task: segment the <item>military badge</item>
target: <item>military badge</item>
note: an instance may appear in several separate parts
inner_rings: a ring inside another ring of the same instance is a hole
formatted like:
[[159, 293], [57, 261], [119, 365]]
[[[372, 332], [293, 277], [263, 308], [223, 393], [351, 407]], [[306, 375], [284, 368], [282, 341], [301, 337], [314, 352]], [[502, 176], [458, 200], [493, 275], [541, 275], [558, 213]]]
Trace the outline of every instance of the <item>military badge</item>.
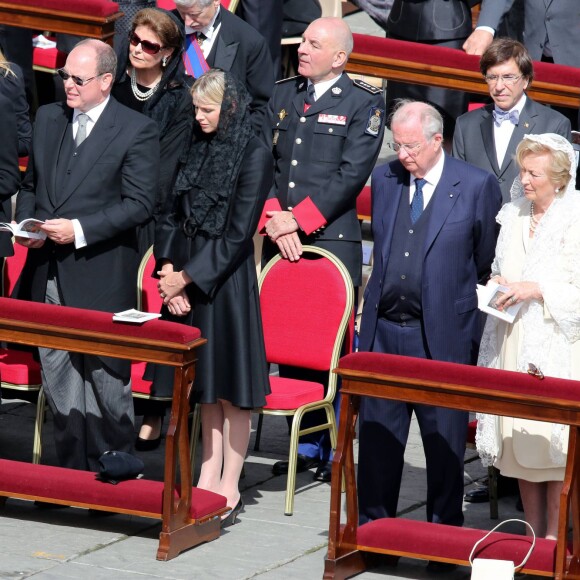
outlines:
[[287, 116], [287, 112], [283, 109], [279, 112], [278, 116], [281, 121]]
[[379, 135], [383, 121], [384, 115], [384, 110], [377, 107], [371, 107], [367, 124], [365, 131], [365, 133], [376, 137]]
[[345, 126], [347, 121], [347, 116], [342, 115], [318, 114], [318, 122], [320, 123]]
[[337, 96], [341, 94], [342, 93], [342, 89], [340, 87], [336, 87], [336, 86], [331, 89], [332, 94]]

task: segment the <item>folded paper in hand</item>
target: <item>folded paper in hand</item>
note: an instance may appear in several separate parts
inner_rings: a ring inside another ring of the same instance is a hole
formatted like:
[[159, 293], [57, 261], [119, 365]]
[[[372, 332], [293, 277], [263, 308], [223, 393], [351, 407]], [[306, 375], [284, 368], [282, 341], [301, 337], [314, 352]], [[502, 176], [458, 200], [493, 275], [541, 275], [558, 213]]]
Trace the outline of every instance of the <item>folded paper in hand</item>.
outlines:
[[515, 317], [523, 304], [523, 301], [509, 306], [502, 310], [498, 310], [496, 304], [498, 300], [505, 293], [511, 291], [508, 287], [500, 285], [496, 283], [490, 282], [486, 286], [478, 285], [476, 289], [478, 300], [478, 307], [481, 311], [499, 318], [509, 323], [513, 323]]
[[113, 321], [124, 322], [136, 324], [141, 324], [147, 321], [158, 318], [162, 315], [158, 313], [153, 313], [143, 312], [135, 309], [131, 309], [121, 312], [113, 314]]
[[17, 223], [0, 222], [0, 231], [4, 231], [11, 232], [15, 237], [19, 237], [35, 239], [46, 239], [46, 234], [38, 229], [38, 226], [44, 223], [43, 221], [32, 218], [24, 220], [17, 224]]

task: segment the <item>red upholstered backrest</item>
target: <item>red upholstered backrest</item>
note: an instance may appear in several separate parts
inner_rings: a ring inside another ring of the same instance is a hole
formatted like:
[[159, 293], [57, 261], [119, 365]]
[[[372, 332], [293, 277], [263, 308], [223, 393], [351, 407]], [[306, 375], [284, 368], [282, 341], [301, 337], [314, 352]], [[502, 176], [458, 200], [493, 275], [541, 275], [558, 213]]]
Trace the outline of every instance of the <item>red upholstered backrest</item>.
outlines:
[[171, 0], [157, 0], [156, 4], [158, 8], [162, 8], [166, 10], [174, 10], [176, 7], [175, 3]]
[[279, 259], [271, 269], [265, 269], [260, 292], [260, 299], [267, 358], [268, 362], [321, 370], [329, 370], [333, 351], [337, 338], [341, 342], [344, 335], [344, 327], [348, 321], [345, 317], [345, 309], [348, 305], [347, 287], [343, 275], [334, 263], [327, 258], [310, 254], [306, 251], [298, 262]]
[[369, 185], [365, 185], [359, 194], [356, 201], [356, 207], [359, 218], [362, 216], [371, 216], [371, 188]]
[[149, 338], [156, 340], [163, 340], [171, 343], [186, 344], [201, 337], [199, 329], [182, 324], [158, 320], [151, 320], [142, 325], [137, 325], [113, 322], [111, 313], [19, 300], [7, 298], [0, 298], [0, 318], [19, 321], [29, 321], [42, 324], [48, 327], [60, 327], [71, 329], [88, 330], [130, 337]]
[[[354, 53], [361, 53], [379, 57], [397, 59], [431, 65], [441, 66], [479, 72], [479, 57], [467, 54], [461, 50], [406, 41], [402, 41], [360, 34], [353, 34], [354, 42]], [[578, 68], [535, 61], [534, 66], [535, 80], [539, 81], [576, 87], [580, 85], [580, 69]]]
[[27, 252], [27, 248], [19, 244], [14, 244], [14, 255], [5, 259], [3, 275], [3, 288], [2, 295], [6, 297], [10, 296], [19, 277], [26, 260]]
[[26, 0], [20, 0], [20, 5], [31, 5], [42, 8], [46, 8], [51, 10], [84, 14], [102, 17], [110, 16], [118, 12], [119, 8], [117, 3], [106, 0], [36, 0], [32, 1]]
[[163, 302], [160, 296], [157, 288], [158, 280], [152, 277], [155, 269], [156, 261], [150, 248], [143, 258], [139, 271], [138, 288], [138, 307], [141, 311], [159, 313]]
[[474, 387], [483, 391], [494, 390], [574, 401], [580, 401], [580, 381], [546, 377], [540, 380], [526, 373], [491, 369], [460, 364], [387, 354], [360, 352], [345, 356], [340, 360], [339, 368], [421, 380]]

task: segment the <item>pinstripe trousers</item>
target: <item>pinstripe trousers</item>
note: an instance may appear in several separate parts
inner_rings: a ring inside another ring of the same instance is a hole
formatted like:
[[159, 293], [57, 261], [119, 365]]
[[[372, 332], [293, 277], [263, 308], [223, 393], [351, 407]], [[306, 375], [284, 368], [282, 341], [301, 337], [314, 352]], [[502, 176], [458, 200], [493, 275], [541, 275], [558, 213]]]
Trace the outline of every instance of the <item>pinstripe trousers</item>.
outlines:
[[[51, 349], [39, 348], [42, 371], [42, 382], [48, 402], [54, 418], [54, 434], [59, 466], [82, 470], [99, 471], [98, 459], [107, 450], [132, 452], [134, 436], [134, 416], [130, 382], [129, 377], [120, 377], [107, 368], [99, 357]], [[62, 304], [56, 278], [48, 278], [45, 303]]]

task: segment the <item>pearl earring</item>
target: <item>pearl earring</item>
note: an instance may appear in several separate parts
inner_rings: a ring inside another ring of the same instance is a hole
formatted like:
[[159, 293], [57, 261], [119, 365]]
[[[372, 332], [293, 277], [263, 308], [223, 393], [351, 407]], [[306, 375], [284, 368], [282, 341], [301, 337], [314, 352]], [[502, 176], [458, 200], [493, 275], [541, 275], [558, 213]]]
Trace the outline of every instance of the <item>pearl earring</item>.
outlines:
[[555, 189], [555, 192], [556, 194], [560, 192], [560, 188], [559, 187]]
[[162, 59], [162, 66], [165, 67], [167, 66], [168, 58], [169, 57], [165, 56]]

